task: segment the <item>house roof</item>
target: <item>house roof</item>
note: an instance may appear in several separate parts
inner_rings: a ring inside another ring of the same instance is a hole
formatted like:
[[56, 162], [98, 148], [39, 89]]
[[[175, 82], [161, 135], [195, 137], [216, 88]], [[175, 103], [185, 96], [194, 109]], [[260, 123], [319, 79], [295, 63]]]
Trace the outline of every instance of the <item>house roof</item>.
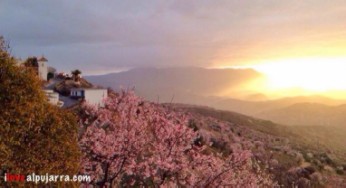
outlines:
[[71, 91], [82, 91], [85, 90], [83, 91], [88, 90], [90, 91], [91, 90], [103, 90], [107, 91], [107, 89], [99, 88], [71, 88]]
[[48, 62], [48, 60], [43, 56], [42, 56], [37, 60], [40, 61]]

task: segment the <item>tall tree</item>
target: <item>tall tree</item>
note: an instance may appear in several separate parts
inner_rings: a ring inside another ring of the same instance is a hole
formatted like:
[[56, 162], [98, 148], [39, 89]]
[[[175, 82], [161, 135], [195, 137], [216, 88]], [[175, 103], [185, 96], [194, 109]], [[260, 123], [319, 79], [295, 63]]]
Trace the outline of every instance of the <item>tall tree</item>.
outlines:
[[28, 57], [24, 63], [25, 66], [28, 67], [32, 67], [37, 68], [38, 66], [38, 61], [37, 57], [29, 57], [29, 59]]
[[80, 80], [80, 75], [83, 73], [78, 69], [71, 71], [71, 75], [72, 74], [74, 79], [76, 82]]
[[[73, 114], [48, 103], [47, 99], [41, 88], [40, 81], [31, 68], [21, 67], [16, 65], [16, 60], [9, 55], [5, 48], [0, 47], [0, 104], [1, 108], [0, 113], [0, 165], [2, 169], [6, 168], [7, 172], [25, 174], [32, 173], [43, 174], [47, 173], [54, 174], [74, 174], [78, 172], [79, 162], [79, 148], [77, 142], [77, 132], [78, 130], [76, 118]], [[4, 42], [0, 40], [0, 45]]]

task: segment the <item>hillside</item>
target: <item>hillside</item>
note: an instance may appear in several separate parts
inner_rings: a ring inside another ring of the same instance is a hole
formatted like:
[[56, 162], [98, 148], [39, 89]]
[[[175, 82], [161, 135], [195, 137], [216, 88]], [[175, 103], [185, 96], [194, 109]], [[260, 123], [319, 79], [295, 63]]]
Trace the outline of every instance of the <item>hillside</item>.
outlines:
[[340, 160], [346, 161], [346, 148], [342, 146], [346, 143], [346, 138], [342, 135], [346, 131], [346, 127], [326, 126], [309, 126], [305, 125], [295, 126], [289, 126], [281, 124], [277, 124], [271, 121], [251, 117], [234, 112], [228, 111], [218, 110], [208, 107], [204, 107], [188, 105], [180, 105], [174, 105], [175, 107], [188, 109], [188, 113], [189, 112], [197, 113], [205, 116], [209, 116], [225, 121], [230, 121], [234, 123], [240, 124], [265, 133], [272, 135], [285, 137], [295, 141], [294, 143], [298, 146], [302, 146], [306, 147], [313, 148], [317, 151], [321, 149], [325, 151], [332, 150], [338, 153]]
[[258, 114], [256, 116], [273, 121], [278, 123], [290, 125], [309, 125], [330, 126], [332, 127], [337, 126], [346, 127], [346, 115], [345, 117], [346, 111], [346, 105], [332, 106], [325, 105], [316, 103], [296, 103], [298, 104], [291, 105], [287, 107], [271, 110], [265, 111]]
[[346, 161], [346, 148], [343, 147], [346, 142], [346, 138], [342, 135], [346, 129], [345, 127], [340, 127], [308, 126], [304, 125], [296, 126], [289, 126], [277, 124], [270, 121], [251, 117], [234, 112], [228, 111], [218, 110], [208, 107], [204, 107], [191, 105], [177, 104], [171, 105], [175, 108], [184, 109], [190, 113], [195, 113], [199, 114], [203, 116], [208, 116], [224, 121], [228, 121], [237, 124], [243, 125], [252, 129], [257, 130], [270, 135], [285, 137], [293, 140], [295, 145], [301, 147], [305, 147], [312, 148], [317, 151], [322, 149], [325, 151], [332, 150], [338, 154], [340, 161]]
[[[337, 133], [336, 129], [330, 130], [323, 127], [310, 127], [306, 126], [294, 127], [275, 124], [269, 121], [258, 119], [232, 112], [216, 110], [208, 107], [204, 107], [179, 104], [165, 104], [166, 107], [172, 110], [188, 113], [193, 117], [195, 125], [205, 134], [208, 140], [214, 142], [216, 149], [223, 151], [227, 150], [227, 145], [234, 145], [234, 140], [228, 140], [235, 134], [239, 136], [243, 141], [255, 144], [261, 143], [263, 147], [262, 151], [252, 148], [251, 150], [258, 154], [265, 164], [270, 164], [274, 159], [278, 161], [277, 167], [271, 167], [272, 172], [277, 180], [283, 185], [287, 187], [287, 181], [298, 181], [299, 175], [295, 174], [293, 178], [292, 171], [299, 169], [303, 170], [308, 169], [322, 173], [326, 181], [332, 177], [337, 177], [338, 181], [345, 181], [346, 176], [340, 176], [336, 174], [344, 174], [344, 169], [346, 162], [346, 150], [343, 146], [346, 141], [341, 132]], [[310, 175], [309, 181], [313, 181]]]

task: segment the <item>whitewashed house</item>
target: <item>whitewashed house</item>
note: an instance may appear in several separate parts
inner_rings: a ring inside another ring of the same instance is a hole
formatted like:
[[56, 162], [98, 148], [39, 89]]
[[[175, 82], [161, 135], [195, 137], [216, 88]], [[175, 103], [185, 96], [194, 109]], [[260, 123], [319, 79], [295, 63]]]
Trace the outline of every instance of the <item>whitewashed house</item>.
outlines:
[[62, 107], [64, 103], [63, 102], [59, 100], [59, 93], [55, 92], [54, 91], [49, 89], [45, 89], [44, 91], [48, 99], [48, 102], [54, 105], [56, 105], [60, 107]]
[[70, 96], [73, 98], [81, 98], [91, 105], [99, 106], [100, 107], [104, 107], [104, 101], [108, 96], [108, 94], [107, 89], [89, 88], [72, 88], [71, 91]]
[[43, 56], [42, 56], [37, 60], [38, 62], [38, 74], [39, 78], [46, 81], [47, 80], [48, 70], [48, 66], [47, 64], [48, 60]]

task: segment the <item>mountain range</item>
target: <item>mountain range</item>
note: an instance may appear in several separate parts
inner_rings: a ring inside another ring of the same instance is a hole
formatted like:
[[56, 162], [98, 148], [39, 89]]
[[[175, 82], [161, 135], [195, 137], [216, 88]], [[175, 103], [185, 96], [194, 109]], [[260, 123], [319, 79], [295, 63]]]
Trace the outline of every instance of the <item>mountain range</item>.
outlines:
[[95, 76], [90, 76], [84, 77], [96, 85], [101, 85], [111, 87], [114, 89], [118, 89], [120, 87], [135, 89], [136, 93], [148, 100], [163, 102], [170, 102], [173, 98], [173, 102], [181, 102], [193, 104], [199, 104], [220, 99], [221, 97], [214, 97], [224, 93], [231, 93], [243, 87], [247, 83], [253, 80], [258, 79], [264, 76], [252, 69], [209, 69], [194, 67], [178, 67], [174, 68], [137, 68], [124, 72]]
[[123, 72], [94, 76], [86, 76], [85, 78], [94, 84], [119, 89], [120, 87], [134, 89], [137, 94], [147, 100], [162, 103], [178, 103], [198, 105], [213, 107], [217, 109], [232, 111], [247, 115], [272, 121], [277, 123], [291, 125], [307, 125], [330, 126], [345, 126], [346, 119], [344, 115], [346, 111], [346, 102], [343, 100], [339, 100], [317, 95], [309, 96], [299, 96], [276, 99], [269, 99], [266, 95], [256, 92], [242, 92], [246, 84], [258, 79], [265, 78], [262, 74], [252, 69], [209, 69], [194, 67], [181, 67], [177, 68], [138, 68]]

